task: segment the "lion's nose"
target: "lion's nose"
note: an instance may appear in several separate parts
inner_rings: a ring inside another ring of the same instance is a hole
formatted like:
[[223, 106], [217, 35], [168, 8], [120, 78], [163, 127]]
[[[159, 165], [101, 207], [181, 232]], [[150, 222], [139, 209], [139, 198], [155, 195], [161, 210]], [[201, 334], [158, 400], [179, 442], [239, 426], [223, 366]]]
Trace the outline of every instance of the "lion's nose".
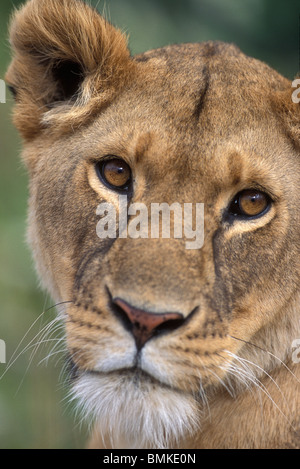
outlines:
[[150, 312], [134, 307], [118, 297], [112, 301], [117, 306], [123, 317], [123, 323], [125, 321], [132, 333], [135, 339], [137, 347], [140, 350], [146, 342], [160, 331], [168, 332], [173, 330], [180, 326], [184, 321], [184, 316], [180, 313], [166, 312], [168, 313], [156, 313]]

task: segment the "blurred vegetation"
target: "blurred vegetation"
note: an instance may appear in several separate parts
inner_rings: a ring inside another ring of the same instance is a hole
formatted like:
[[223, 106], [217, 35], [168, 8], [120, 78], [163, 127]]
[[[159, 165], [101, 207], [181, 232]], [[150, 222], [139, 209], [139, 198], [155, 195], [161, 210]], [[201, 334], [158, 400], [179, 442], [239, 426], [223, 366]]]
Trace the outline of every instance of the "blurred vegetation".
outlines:
[[[214, 39], [235, 43], [247, 54], [263, 60], [289, 78], [293, 78], [299, 70], [299, 23], [300, 5], [298, 0], [214, 0], [106, 0], [104, 8], [101, 1], [93, 2], [112, 22], [130, 35], [130, 48], [134, 54], [173, 43], [192, 42]], [[19, 159], [21, 142], [11, 122], [12, 99], [7, 94], [7, 104], [0, 104], [0, 303], [1, 309], [0, 338], [6, 341], [8, 362], [25, 347], [36, 342], [35, 336], [54, 315], [53, 309], [35, 321], [51, 302], [47, 295], [39, 290], [30, 254], [25, 241], [27, 194], [27, 182], [26, 173]], [[84, 446], [85, 431], [80, 428], [64, 400], [67, 392], [60, 378], [61, 363], [57, 353], [46, 367], [43, 358], [50, 352], [41, 347], [32, 359], [33, 345], [21, 354], [11, 367], [0, 363], [0, 448], [73, 448]], [[1, 0], [0, 9], [0, 78], [4, 77], [9, 60], [9, 46], [7, 36], [7, 26], [10, 13], [21, 3], [17, 0]], [[24, 336], [21, 346], [16, 348]]]

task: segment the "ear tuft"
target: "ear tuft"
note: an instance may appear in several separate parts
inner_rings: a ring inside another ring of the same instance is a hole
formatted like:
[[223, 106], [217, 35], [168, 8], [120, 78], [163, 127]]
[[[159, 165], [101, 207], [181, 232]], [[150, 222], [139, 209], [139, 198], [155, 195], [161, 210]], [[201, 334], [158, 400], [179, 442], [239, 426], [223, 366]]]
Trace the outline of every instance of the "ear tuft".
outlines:
[[[14, 57], [5, 78], [18, 97], [15, 115], [15, 123], [25, 138], [30, 139], [37, 135], [43, 127], [44, 123], [54, 120], [53, 107], [59, 120], [59, 112], [70, 112], [71, 107], [87, 105], [89, 101], [96, 100], [99, 108], [102, 96], [110, 99], [122, 86], [133, 63], [127, 45], [126, 37], [109, 23], [95, 10], [80, 0], [30, 0], [13, 15], [10, 30], [10, 40]], [[51, 118], [45, 115], [52, 108]], [[65, 115], [60, 121], [66, 122]], [[76, 116], [80, 114], [76, 108]]]

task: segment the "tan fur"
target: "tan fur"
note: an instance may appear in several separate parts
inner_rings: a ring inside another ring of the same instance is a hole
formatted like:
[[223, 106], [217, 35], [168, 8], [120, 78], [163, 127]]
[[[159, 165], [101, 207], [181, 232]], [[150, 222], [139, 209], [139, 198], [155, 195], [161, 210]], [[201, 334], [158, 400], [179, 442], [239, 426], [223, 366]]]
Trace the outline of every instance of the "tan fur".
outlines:
[[[75, 396], [89, 417], [95, 421], [95, 431], [89, 447], [269, 448], [300, 448], [300, 365], [292, 361], [292, 342], [300, 337], [299, 284], [300, 170], [299, 105], [293, 103], [291, 83], [264, 64], [242, 54], [236, 46], [215, 42], [171, 46], [135, 57], [130, 56], [125, 37], [85, 3], [74, 0], [30, 0], [12, 19], [10, 36], [14, 58], [7, 74], [7, 81], [16, 91], [15, 123], [24, 138], [23, 158], [28, 168], [30, 179], [29, 238], [42, 282], [57, 302], [69, 300], [61, 317], [66, 326], [66, 341], [76, 372], [73, 385]], [[185, 239], [98, 239], [96, 232], [98, 203], [105, 200], [117, 206], [118, 194], [102, 184], [96, 174], [95, 163], [107, 155], [115, 155], [124, 159], [132, 169], [134, 180], [132, 202], [153, 203], [205, 203], [205, 243], [200, 250], [186, 250]], [[187, 318], [192, 310], [197, 311], [178, 328], [150, 339], [137, 356], [134, 339], [111, 309], [108, 289], [114, 299], [119, 297], [138, 308], [156, 313], [177, 311]], [[242, 189], [263, 188], [273, 199], [272, 207], [265, 215], [250, 221], [237, 219], [230, 223], [225, 216], [230, 202]]]

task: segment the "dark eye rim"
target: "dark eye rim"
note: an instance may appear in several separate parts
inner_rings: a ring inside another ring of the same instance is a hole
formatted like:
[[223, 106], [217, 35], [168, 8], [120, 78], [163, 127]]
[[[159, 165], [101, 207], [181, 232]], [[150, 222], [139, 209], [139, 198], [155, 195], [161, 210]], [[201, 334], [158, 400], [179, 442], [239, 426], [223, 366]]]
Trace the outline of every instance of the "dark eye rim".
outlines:
[[[246, 221], [253, 220], [260, 218], [267, 214], [271, 208], [273, 201], [271, 197], [264, 191], [259, 189], [253, 188], [247, 188], [238, 192], [233, 198], [230, 203], [226, 212], [226, 218], [232, 221], [237, 219]], [[247, 191], [253, 191], [262, 194], [266, 197], [267, 203], [266, 208], [256, 215], [248, 215], [244, 213], [239, 204], [239, 199], [242, 194]]]
[[[94, 162], [96, 173], [101, 182], [107, 187], [115, 192], [122, 193], [128, 193], [132, 192], [133, 184], [132, 171], [129, 165], [124, 159], [124, 158], [114, 155], [107, 155], [107, 156], [103, 158], [99, 161], [99, 160]], [[103, 173], [105, 164], [109, 161], [111, 161], [112, 160], [119, 160], [125, 163], [130, 169], [131, 175], [129, 181], [124, 184], [125, 185], [119, 187], [111, 184], [107, 181]]]

